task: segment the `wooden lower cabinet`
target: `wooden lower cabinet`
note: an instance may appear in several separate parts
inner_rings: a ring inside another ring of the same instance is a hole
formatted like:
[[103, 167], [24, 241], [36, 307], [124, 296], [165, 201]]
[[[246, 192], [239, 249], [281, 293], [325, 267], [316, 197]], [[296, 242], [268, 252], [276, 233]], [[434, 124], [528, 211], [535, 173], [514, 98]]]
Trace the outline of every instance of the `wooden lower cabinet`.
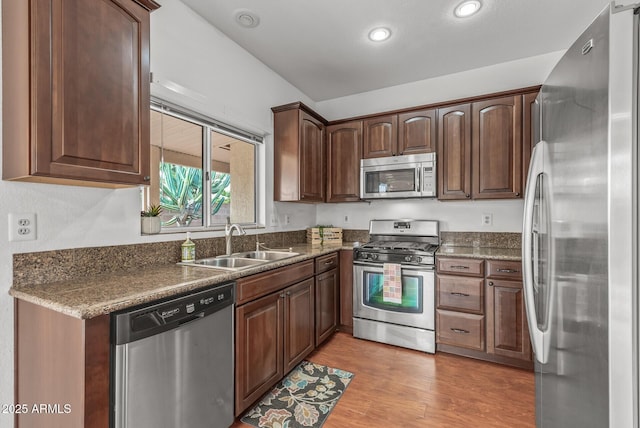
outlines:
[[339, 286], [340, 294], [339, 301], [340, 299], [340, 313], [339, 320], [340, 330], [352, 334], [353, 332], [353, 250], [340, 250], [340, 282]]
[[334, 269], [320, 274], [316, 276], [315, 291], [315, 315], [316, 323], [315, 336], [316, 346], [320, 345], [336, 331], [338, 322], [338, 310], [339, 280], [338, 269]]
[[[15, 414], [15, 426], [22, 428], [38, 427], [59, 428], [109, 428], [110, 320], [108, 314], [84, 320], [73, 317], [21, 300], [15, 300], [15, 403], [30, 405], [27, 413]], [[59, 406], [59, 413], [37, 413], [32, 411], [32, 405], [41, 403]], [[65, 404], [70, 406], [70, 412], [65, 412]]]
[[523, 287], [522, 282], [490, 279], [486, 279], [487, 334], [487, 353], [528, 361], [532, 360], [531, 348], [524, 304]]
[[237, 305], [235, 315], [236, 336], [235, 353], [235, 413], [237, 417], [258, 400], [299, 363], [313, 351], [318, 344], [325, 340], [336, 330], [338, 309], [337, 297], [339, 292], [338, 253], [330, 253], [319, 257], [237, 280]]
[[284, 303], [285, 307], [284, 314], [284, 373], [288, 372], [292, 369], [310, 353], [315, 349], [314, 296], [314, 279], [311, 278], [300, 283], [285, 290]]
[[[529, 369], [533, 368], [531, 348], [525, 311], [521, 278], [521, 263], [516, 261], [508, 261], [454, 258], [444, 258], [437, 259], [437, 308], [436, 328], [437, 350]], [[463, 271], [467, 276], [459, 276]]]

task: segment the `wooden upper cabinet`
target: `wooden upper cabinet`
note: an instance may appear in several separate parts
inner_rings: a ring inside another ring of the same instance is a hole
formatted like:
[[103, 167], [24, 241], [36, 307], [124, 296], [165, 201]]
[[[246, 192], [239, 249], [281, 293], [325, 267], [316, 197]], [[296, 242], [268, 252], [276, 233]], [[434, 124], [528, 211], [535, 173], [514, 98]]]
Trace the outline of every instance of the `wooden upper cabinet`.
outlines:
[[523, 161], [522, 166], [522, 191], [525, 191], [531, 155], [534, 145], [538, 142], [539, 134], [534, 127], [534, 116], [536, 109], [536, 98], [539, 92], [531, 92], [523, 95], [523, 134], [522, 157]]
[[398, 115], [387, 115], [385, 116], [377, 116], [363, 121], [364, 133], [364, 139], [363, 158], [372, 158], [392, 156], [398, 155], [397, 145], [398, 137]]
[[149, 12], [160, 6], [151, 0], [67, 0], [63, 1], [34, 0], [30, 1], [6, 1], [2, 3], [3, 15], [3, 179], [91, 185], [147, 184], [149, 180], [149, 43]]
[[364, 143], [363, 158], [371, 158], [402, 155], [407, 155], [434, 152], [436, 148], [436, 109], [412, 111], [397, 115], [379, 116], [364, 120]]
[[360, 173], [360, 160], [362, 156], [362, 137], [363, 125], [362, 121], [353, 121], [336, 125], [328, 126], [326, 130], [327, 134], [327, 187], [326, 202], [344, 202], [359, 201]]
[[474, 199], [490, 199], [517, 198], [521, 196], [522, 186], [522, 95], [518, 95], [472, 103], [472, 115], [473, 119], [472, 130], [472, 158], [473, 162], [472, 195]]
[[438, 151], [438, 199], [445, 200], [469, 199], [471, 195], [471, 107], [469, 103], [456, 106], [438, 109]]
[[398, 115], [398, 155], [407, 155], [434, 152], [436, 151], [436, 110], [433, 109], [407, 112]]
[[325, 197], [325, 150], [324, 139], [325, 125], [323, 119], [302, 103], [295, 103], [272, 108], [274, 115], [274, 201], [323, 202]]

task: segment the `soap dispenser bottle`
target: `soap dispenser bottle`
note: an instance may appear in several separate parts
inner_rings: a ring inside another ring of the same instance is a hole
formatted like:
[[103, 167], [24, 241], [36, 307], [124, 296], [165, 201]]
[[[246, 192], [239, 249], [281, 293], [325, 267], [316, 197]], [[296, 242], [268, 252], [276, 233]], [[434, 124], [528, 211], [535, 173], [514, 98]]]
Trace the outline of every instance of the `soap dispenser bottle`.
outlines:
[[191, 262], [195, 261], [195, 244], [190, 238], [190, 232], [187, 232], [187, 237], [181, 246], [181, 262]]

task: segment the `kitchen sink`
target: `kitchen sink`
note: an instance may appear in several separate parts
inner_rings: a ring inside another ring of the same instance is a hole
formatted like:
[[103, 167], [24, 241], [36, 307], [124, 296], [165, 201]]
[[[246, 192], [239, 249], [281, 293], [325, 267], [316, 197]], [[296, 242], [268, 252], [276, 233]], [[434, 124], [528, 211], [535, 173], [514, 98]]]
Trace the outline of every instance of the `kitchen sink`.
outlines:
[[288, 258], [293, 257], [299, 255], [299, 253], [284, 251], [248, 251], [250, 252], [235, 253], [228, 256], [219, 256], [219, 258], [239, 258], [256, 260], [269, 261], [274, 261]]
[[229, 270], [238, 270], [247, 269], [265, 263], [265, 260], [258, 260], [235, 257], [226, 257], [222, 258], [209, 258], [196, 260], [192, 262], [180, 263], [184, 265], [196, 266]]
[[248, 251], [250, 252], [234, 253], [234, 254], [196, 260], [192, 262], [178, 263], [182, 265], [195, 266], [236, 271], [246, 269], [266, 263], [293, 257], [300, 253], [281, 251]]

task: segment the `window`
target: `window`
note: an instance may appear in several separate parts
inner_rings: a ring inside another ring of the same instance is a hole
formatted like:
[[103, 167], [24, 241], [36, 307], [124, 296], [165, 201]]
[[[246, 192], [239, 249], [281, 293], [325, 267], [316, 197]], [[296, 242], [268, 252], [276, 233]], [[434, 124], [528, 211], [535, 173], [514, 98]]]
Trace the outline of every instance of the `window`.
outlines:
[[229, 217], [232, 223], [257, 224], [256, 172], [257, 160], [257, 144], [262, 143], [262, 138], [220, 123], [185, 109], [154, 99], [151, 104], [151, 182], [145, 196], [146, 203], [160, 204], [163, 209], [161, 218], [163, 231], [187, 228], [191, 230], [221, 227]]

